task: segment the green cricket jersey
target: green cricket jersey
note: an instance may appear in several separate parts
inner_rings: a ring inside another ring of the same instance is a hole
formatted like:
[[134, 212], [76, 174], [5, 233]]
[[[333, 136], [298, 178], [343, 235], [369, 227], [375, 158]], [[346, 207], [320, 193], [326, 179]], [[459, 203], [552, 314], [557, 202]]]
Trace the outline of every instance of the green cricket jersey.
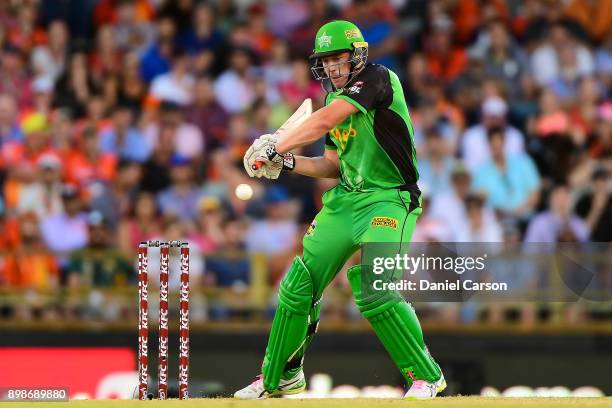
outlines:
[[325, 148], [336, 150], [339, 156], [341, 179], [340, 183], [349, 190], [360, 191], [406, 187], [415, 188], [418, 178], [418, 170], [411, 121], [400, 82], [396, 74], [382, 65], [368, 64], [353, 80], [348, 87], [326, 94], [326, 105], [337, 99], [343, 99], [360, 110], [349, 117], [329, 132], [326, 138]]

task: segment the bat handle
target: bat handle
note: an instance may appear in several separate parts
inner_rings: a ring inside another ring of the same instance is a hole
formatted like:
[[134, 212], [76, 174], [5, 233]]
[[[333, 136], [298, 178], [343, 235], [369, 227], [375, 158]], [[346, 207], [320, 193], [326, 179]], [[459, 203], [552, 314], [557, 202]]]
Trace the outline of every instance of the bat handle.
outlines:
[[252, 165], [252, 170], [256, 171], [257, 170], [261, 169], [264, 165], [265, 164], [264, 161], [258, 160], [256, 160]]

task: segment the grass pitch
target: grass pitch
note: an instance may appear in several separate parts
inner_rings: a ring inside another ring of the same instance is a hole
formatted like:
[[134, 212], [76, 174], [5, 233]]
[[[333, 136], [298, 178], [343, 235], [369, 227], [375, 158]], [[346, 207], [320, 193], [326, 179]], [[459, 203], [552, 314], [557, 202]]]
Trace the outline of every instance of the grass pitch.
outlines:
[[0, 408], [24, 408], [24, 406], [58, 408], [149, 408], [293, 408], [392, 408], [400, 407], [491, 408], [529, 407], [538, 408], [563, 408], [568, 407], [575, 408], [582, 407], [589, 408], [612, 407], [612, 397], [600, 398], [494, 398], [472, 397], [439, 397], [431, 401], [412, 401], [397, 399], [367, 399], [363, 398], [353, 399], [272, 399], [257, 401], [243, 401], [232, 399], [204, 399], [196, 398], [185, 401], [174, 400], [160, 401], [156, 400], [146, 401], [129, 400], [95, 401], [45, 402], [36, 403], [10, 402], [0, 402]]

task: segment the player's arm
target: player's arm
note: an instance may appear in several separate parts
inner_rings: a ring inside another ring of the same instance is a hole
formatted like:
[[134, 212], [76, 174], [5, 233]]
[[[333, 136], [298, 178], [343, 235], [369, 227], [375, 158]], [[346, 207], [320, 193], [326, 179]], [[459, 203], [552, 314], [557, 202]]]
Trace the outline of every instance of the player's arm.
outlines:
[[[316, 111], [307, 119], [301, 124], [295, 128], [288, 131], [280, 136], [279, 140], [276, 144], [276, 153], [283, 154], [290, 151], [295, 148], [311, 144], [316, 141], [352, 114], [358, 112], [358, 109], [350, 103], [341, 99], [336, 99], [326, 106]], [[296, 165], [300, 160], [296, 160]]]
[[322, 178], [339, 178], [339, 160], [337, 152], [335, 150], [325, 149], [324, 156], [315, 157], [295, 156], [295, 167], [293, 171], [302, 175], [311, 177]]

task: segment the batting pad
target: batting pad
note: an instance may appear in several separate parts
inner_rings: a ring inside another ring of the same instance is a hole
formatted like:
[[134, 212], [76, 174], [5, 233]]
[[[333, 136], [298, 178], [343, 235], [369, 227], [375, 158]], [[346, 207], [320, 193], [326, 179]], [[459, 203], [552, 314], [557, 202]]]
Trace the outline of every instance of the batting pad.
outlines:
[[389, 291], [365, 290], [362, 286], [362, 272], [360, 264], [349, 268], [348, 277], [355, 299], [358, 308], [362, 315], [368, 320], [394, 362], [409, 384], [416, 379], [421, 379], [431, 382], [438, 381], [441, 375], [441, 370], [429, 353], [424, 343], [422, 332], [418, 319], [413, 309], [401, 296], [397, 291]]
[[307, 335], [310, 322], [310, 313], [313, 301], [313, 286], [310, 274], [300, 257], [296, 257], [290, 269], [281, 282], [279, 293], [279, 301], [270, 333], [262, 370], [265, 389], [272, 392], [277, 389], [281, 377], [287, 363], [303, 346]]

